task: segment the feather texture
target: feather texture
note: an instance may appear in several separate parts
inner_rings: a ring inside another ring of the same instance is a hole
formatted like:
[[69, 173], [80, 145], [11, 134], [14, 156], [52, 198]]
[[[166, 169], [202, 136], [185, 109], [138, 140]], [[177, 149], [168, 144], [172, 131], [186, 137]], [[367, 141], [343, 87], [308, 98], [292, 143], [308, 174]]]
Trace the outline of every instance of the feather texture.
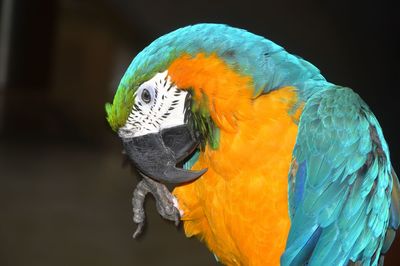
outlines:
[[237, 121], [237, 132], [232, 132], [221, 129], [219, 147], [215, 150], [207, 146], [204, 152], [200, 153], [198, 161], [194, 165], [192, 169], [199, 169], [206, 165], [210, 170], [199, 179], [189, 184], [185, 184], [175, 188], [174, 193], [184, 214], [183, 219], [186, 236], [195, 236], [204, 241], [224, 265], [278, 265], [280, 257], [284, 249], [290, 224], [287, 199], [287, 175], [297, 132], [297, 126], [292, 118], [288, 113], [297, 99], [296, 91], [290, 86], [258, 97], [252, 102], [241, 99], [251, 106], [245, 110], [250, 113]]
[[242, 29], [235, 28], [220, 24], [205, 23], [181, 28], [163, 36], [154, 41], [136, 56], [122, 78], [112, 104], [106, 104], [107, 119], [114, 130], [124, 125], [134, 102], [134, 93], [141, 84], [159, 72], [166, 71], [175, 60], [185, 55], [193, 57], [200, 53], [209, 56], [213, 54], [224, 61], [230, 68], [240, 75], [248, 77], [252, 80], [252, 93], [254, 97], [283, 87], [292, 86], [298, 88], [299, 98], [303, 100], [307, 99], [315, 92], [329, 84], [314, 65], [296, 56], [290, 54], [280, 46], [269, 40]]
[[[286, 249], [281, 259], [281, 265], [296, 265], [308, 263], [308, 265], [346, 265], [350, 262], [359, 262], [363, 265], [377, 265], [383, 246], [385, 251], [393, 238], [392, 231], [386, 237], [389, 221], [398, 220], [398, 209], [391, 215], [388, 210], [392, 200], [392, 183], [398, 180], [392, 173], [388, 149], [379, 125], [375, 117], [358, 95], [349, 89], [335, 86], [314, 94], [306, 104], [300, 120], [298, 137], [293, 155], [296, 165], [305, 165], [305, 170], [292, 171], [290, 179], [295, 180], [291, 185], [289, 197], [292, 224], [288, 238]], [[308, 256], [303, 255], [306, 248]], [[303, 197], [297, 197], [300, 192]], [[301, 189], [297, 183], [301, 182]]]
[[135, 57], [122, 79], [112, 104], [106, 104], [107, 118], [114, 131], [124, 126], [135, 99], [135, 92], [141, 84], [159, 72], [168, 71], [173, 81], [180, 89], [192, 91], [194, 102], [192, 109], [195, 127], [206, 138], [201, 151], [197, 151], [183, 167], [201, 170], [206, 167], [210, 170], [200, 179], [177, 187], [174, 192], [184, 213], [183, 217], [185, 232], [188, 236], [196, 236], [203, 240], [222, 262], [229, 265], [376, 265], [384, 264], [382, 255], [390, 246], [400, 222], [400, 189], [398, 179], [391, 166], [388, 148], [378, 121], [359, 96], [349, 89], [336, 86], [326, 80], [314, 65], [285, 51], [282, 47], [262, 37], [243, 30], [217, 24], [200, 24], [182, 28], [158, 38]]

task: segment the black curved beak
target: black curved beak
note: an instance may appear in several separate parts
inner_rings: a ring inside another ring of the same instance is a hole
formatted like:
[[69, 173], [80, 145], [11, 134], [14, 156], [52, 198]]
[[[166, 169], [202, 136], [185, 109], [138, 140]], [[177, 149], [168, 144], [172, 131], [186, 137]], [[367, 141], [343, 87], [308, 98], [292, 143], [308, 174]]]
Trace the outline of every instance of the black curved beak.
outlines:
[[130, 158], [138, 169], [143, 174], [156, 180], [171, 183], [181, 183], [193, 181], [205, 173], [208, 169], [203, 169], [199, 171], [192, 171], [179, 168], [175, 166], [186, 158], [196, 149], [199, 144], [198, 139], [188, 125], [183, 125], [164, 129], [158, 133], [154, 133], [122, 140], [125, 150]]

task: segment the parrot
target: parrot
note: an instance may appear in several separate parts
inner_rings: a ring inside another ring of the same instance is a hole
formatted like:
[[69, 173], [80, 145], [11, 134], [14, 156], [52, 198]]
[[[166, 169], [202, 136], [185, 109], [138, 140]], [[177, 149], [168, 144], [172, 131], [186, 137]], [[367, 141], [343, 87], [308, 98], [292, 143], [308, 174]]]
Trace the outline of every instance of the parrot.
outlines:
[[[318, 68], [301, 57], [291, 54], [274, 42], [245, 30], [223, 24], [201, 23], [179, 28], [156, 39], [135, 56], [119, 83], [112, 102], [105, 105], [108, 123], [121, 140], [124, 151], [141, 176], [133, 194], [134, 222], [138, 225], [134, 237], [141, 233], [145, 222], [143, 203], [148, 192], [154, 195], [158, 212], [164, 218], [182, 224], [185, 235], [202, 241], [222, 265], [383, 265], [385, 253], [389, 250], [399, 226], [400, 201], [399, 182], [391, 163], [389, 149], [379, 122], [371, 110], [358, 94], [350, 88], [334, 84], [326, 80]], [[173, 184], [173, 189], [168, 189], [167, 184]]]

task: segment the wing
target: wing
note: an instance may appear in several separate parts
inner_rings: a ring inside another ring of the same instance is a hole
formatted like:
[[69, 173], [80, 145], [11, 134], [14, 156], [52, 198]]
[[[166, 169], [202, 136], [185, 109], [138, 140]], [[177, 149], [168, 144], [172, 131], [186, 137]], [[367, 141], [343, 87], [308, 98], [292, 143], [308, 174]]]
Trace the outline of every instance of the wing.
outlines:
[[298, 137], [293, 154], [293, 160], [289, 177], [289, 201], [291, 225], [285, 251], [281, 258], [281, 265], [347, 265], [353, 262], [364, 265], [378, 265], [381, 253], [389, 248], [394, 237], [394, 230], [399, 226], [399, 193], [397, 177], [391, 167], [388, 148], [379, 125], [375, 117], [361, 98], [350, 89], [341, 87], [333, 87], [312, 96], [307, 102], [300, 120]]

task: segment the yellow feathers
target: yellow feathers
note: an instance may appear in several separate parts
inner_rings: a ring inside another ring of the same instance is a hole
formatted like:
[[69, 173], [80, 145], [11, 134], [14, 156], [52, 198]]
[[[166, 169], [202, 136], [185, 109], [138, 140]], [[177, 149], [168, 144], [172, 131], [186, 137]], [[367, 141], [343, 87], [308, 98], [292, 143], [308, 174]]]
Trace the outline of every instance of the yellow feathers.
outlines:
[[286, 87], [252, 99], [251, 78], [238, 75], [214, 55], [207, 57], [201, 54], [195, 57], [184, 56], [173, 63], [169, 69], [169, 73], [173, 81], [181, 88], [192, 88], [195, 92], [195, 97], [202, 97], [202, 93], [208, 96], [208, 108], [213, 119], [221, 129], [219, 146], [216, 150], [206, 147], [193, 169], [209, 168], [208, 172], [195, 182], [179, 186], [173, 191], [179, 202], [179, 206], [184, 212], [183, 219], [186, 236], [196, 236], [203, 240], [218, 257], [222, 263], [229, 265], [279, 265], [279, 259], [284, 249], [290, 225], [288, 210], [288, 174], [297, 131], [296, 119], [301, 113], [295, 110], [293, 116], [289, 114], [297, 102], [297, 95], [294, 88]]
[[186, 89], [193, 89], [196, 102], [204, 105], [209, 111], [213, 120], [219, 128], [229, 131], [236, 131], [236, 119], [242, 117], [244, 113], [248, 112], [250, 107], [252, 92], [252, 81], [249, 77], [239, 75], [228, 67], [227, 65], [214, 54], [207, 56], [201, 52], [194, 57], [188, 55], [184, 55], [174, 61], [168, 69], [168, 73], [173, 81], [179, 88]]

